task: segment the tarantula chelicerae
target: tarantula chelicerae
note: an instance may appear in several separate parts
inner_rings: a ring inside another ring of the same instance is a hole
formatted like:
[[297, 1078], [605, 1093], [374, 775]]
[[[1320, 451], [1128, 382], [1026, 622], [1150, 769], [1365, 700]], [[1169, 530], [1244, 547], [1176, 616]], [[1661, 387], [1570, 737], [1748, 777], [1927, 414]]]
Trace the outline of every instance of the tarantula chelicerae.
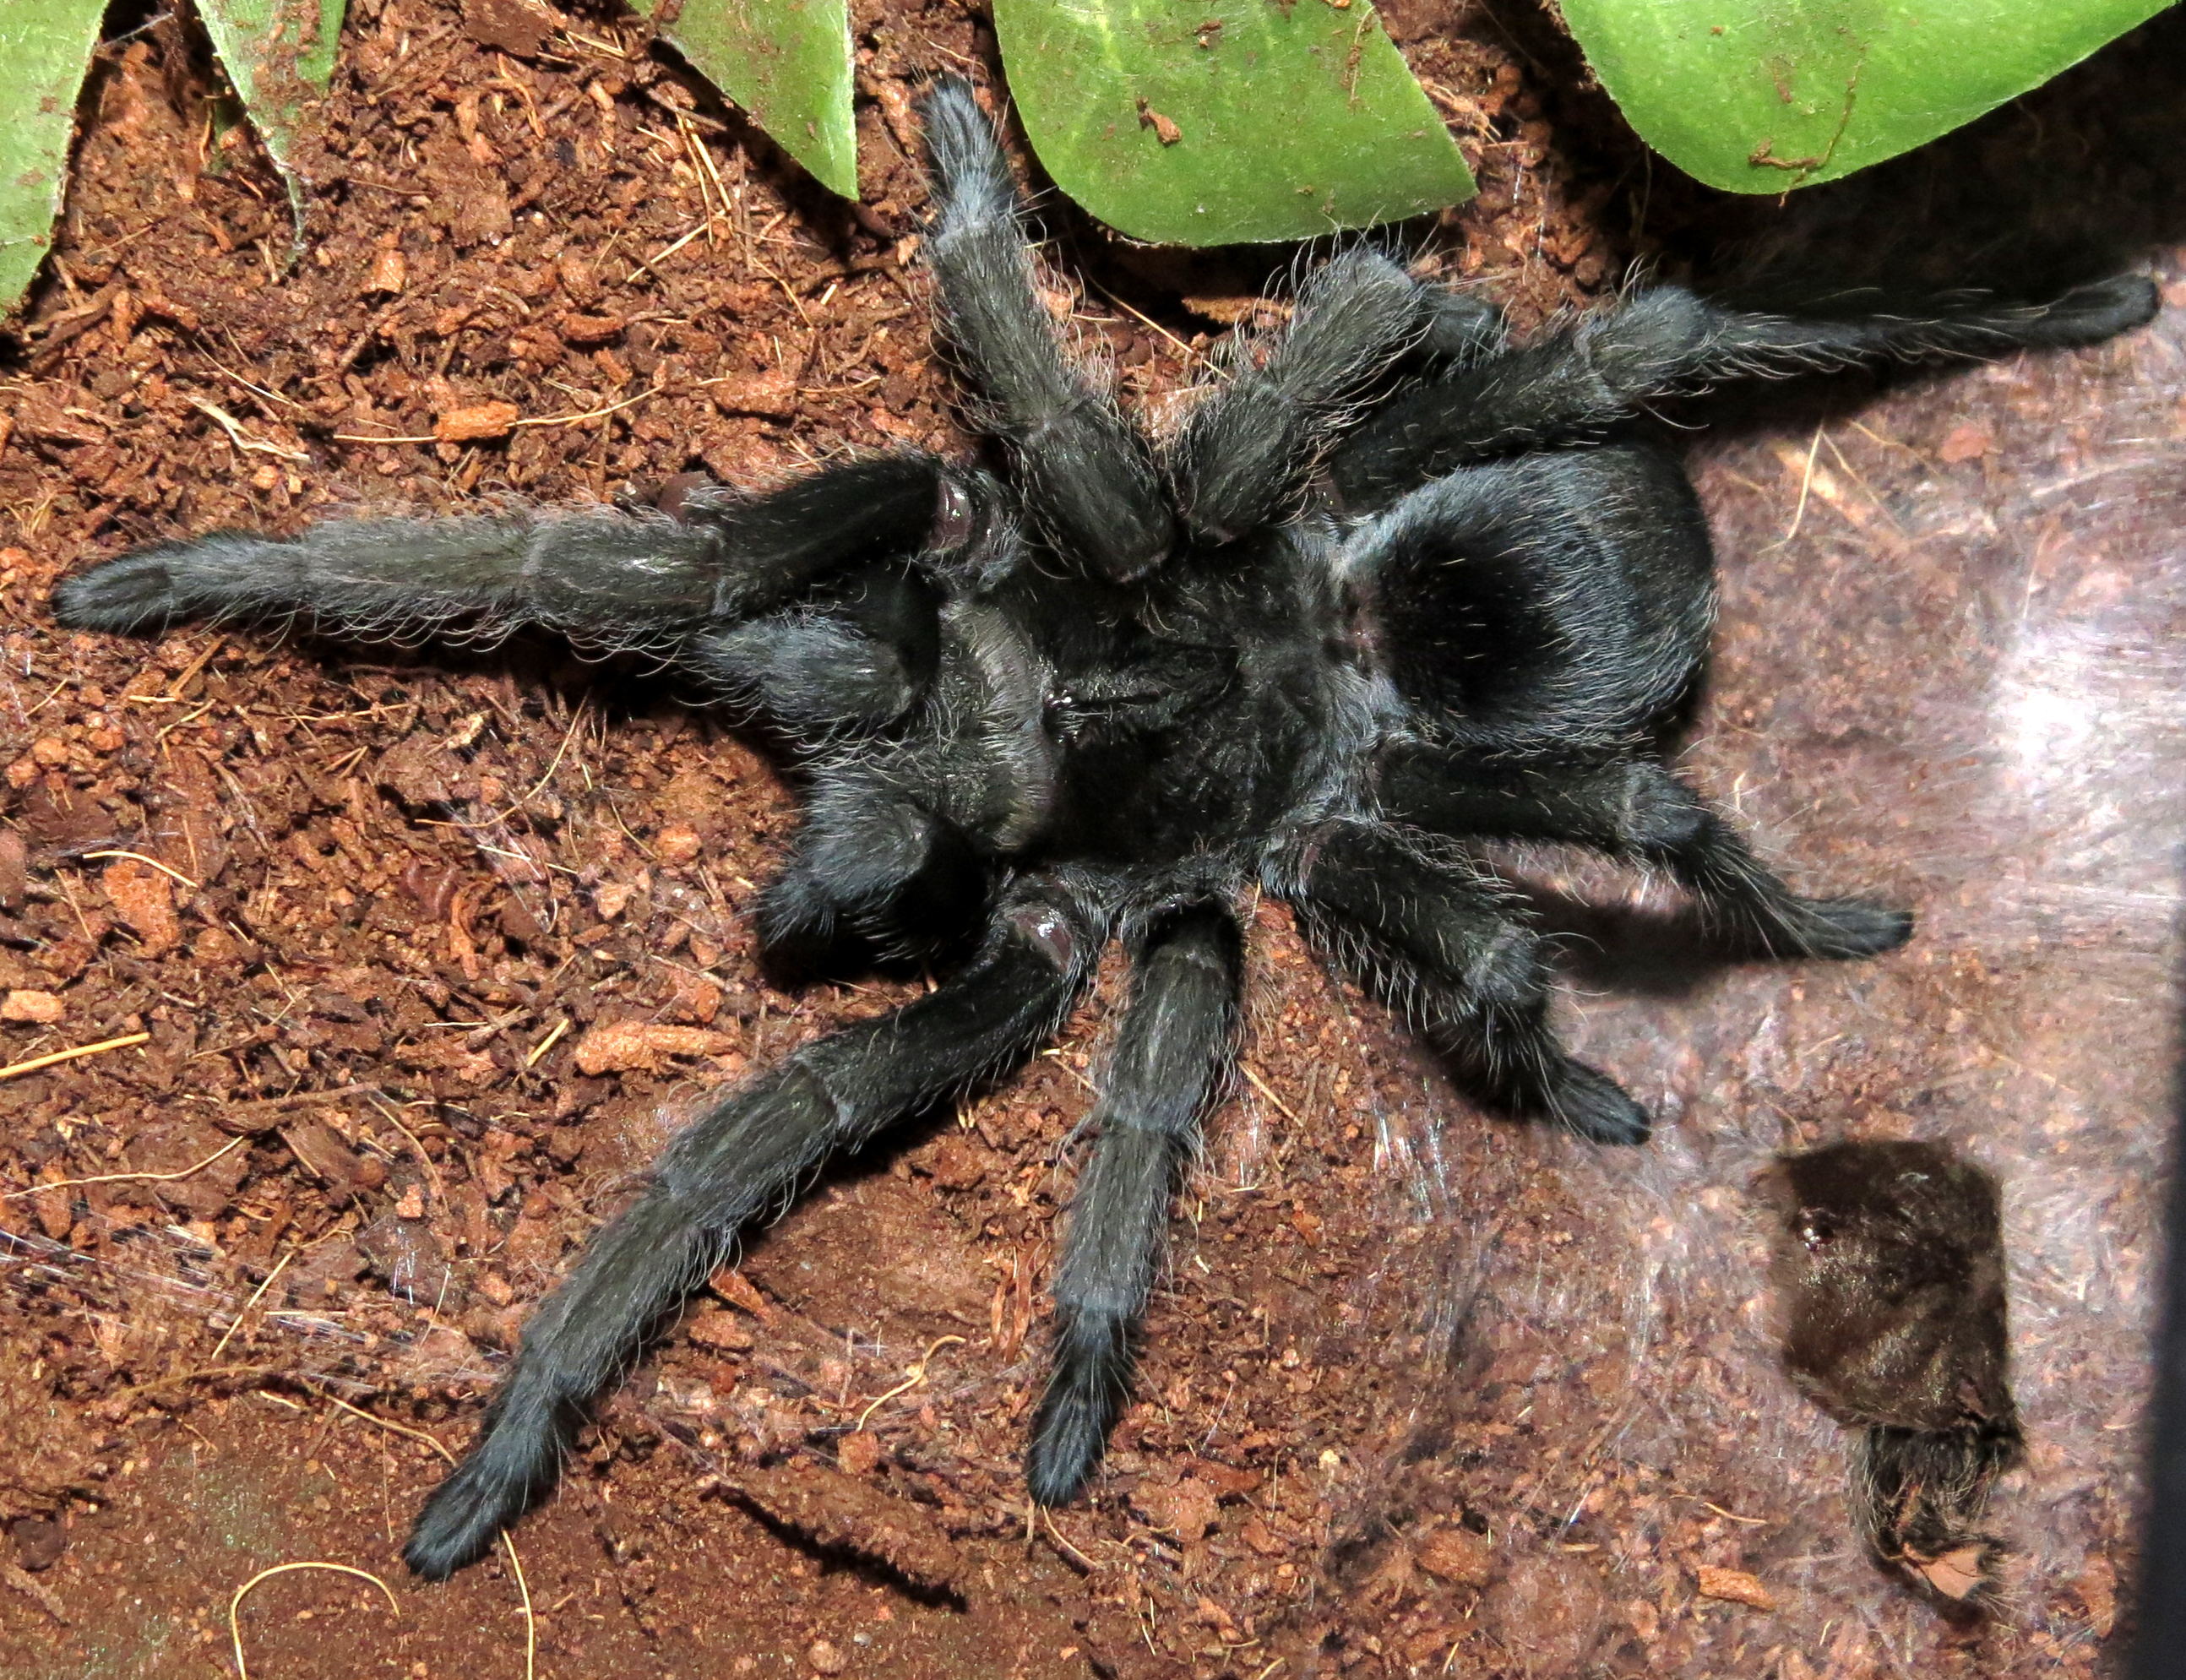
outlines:
[[816, 1042], [716, 1100], [665, 1148], [643, 1190], [534, 1316], [472, 1450], [423, 1509], [405, 1554], [420, 1574], [445, 1578], [549, 1490], [592, 1401], [747, 1223], [778, 1207], [824, 1157], [1027, 1057], [1057, 1028], [1112, 935], [1126, 942], [1135, 972], [1056, 1276], [1053, 1365], [1028, 1453], [1033, 1496], [1059, 1504], [1086, 1481], [1124, 1401], [1176, 1173], [1221, 1079], [1236, 1018], [1242, 941], [1234, 905], [1255, 882], [1286, 900], [1332, 955], [1402, 1005], [1473, 1097], [1606, 1144], [1640, 1142], [1649, 1117], [1609, 1077], [1567, 1055], [1549, 1023], [1550, 985], [1536, 932], [1455, 843], [1515, 837], [1575, 842], [1670, 874], [1759, 955], [1862, 958], [1908, 938], [1905, 913], [1792, 893], [1662, 759], [1659, 737], [1696, 680], [1712, 619], [1712, 557], [1703, 515], [1677, 456], [1643, 425], [1651, 402], [1738, 377], [2095, 341], [2149, 317], [2153, 288], [2139, 279], [2084, 287], [2048, 305], [1829, 319], [1729, 311], [1668, 287], [1526, 347], [1509, 348], [1492, 306], [1416, 283], [1383, 255], [1355, 247], [1309, 275], [1282, 336], [1236, 363], [1165, 449], [1152, 446], [1068, 356], [1034, 285], [1008, 166], [967, 85], [945, 81], [923, 103], [934, 216], [926, 242], [944, 328], [1008, 465], [1001, 477], [920, 452], [846, 460], [762, 496], [679, 479], [638, 512], [323, 524], [290, 542], [226, 534], [135, 552], [64, 582], [54, 605], [68, 625], [141, 631], [188, 617], [308, 619], [337, 634], [545, 626], [585, 642], [653, 649], [724, 701], [754, 708], [801, 747], [807, 815], [791, 859], [757, 905], [763, 942], [777, 958], [817, 964], [851, 941], [889, 956], [932, 958], [962, 941], [969, 957], [929, 996]]

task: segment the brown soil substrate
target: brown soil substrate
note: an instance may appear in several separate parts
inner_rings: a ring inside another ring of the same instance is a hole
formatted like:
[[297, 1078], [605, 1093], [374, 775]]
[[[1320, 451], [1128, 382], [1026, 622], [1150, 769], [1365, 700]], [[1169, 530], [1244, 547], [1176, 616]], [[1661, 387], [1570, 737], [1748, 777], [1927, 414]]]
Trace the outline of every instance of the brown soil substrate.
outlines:
[[[1135, 1406], [1089, 1502], [1029, 1518], [1018, 1473], [1060, 1206], [1118, 976], [1022, 1078], [829, 1177], [724, 1274], [608, 1408], [555, 1501], [515, 1531], [544, 1675], [2088, 1674], [2101, 1661], [2127, 1569], [2175, 924], [2182, 622], [2176, 322], [2123, 344], [1899, 386], [1797, 394], [1707, 445], [1701, 479], [1726, 557], [1722, 652], [1690, 762], [1797, 879], [1916, 904], [1925, 931], [1904, 954], [1856, 968], [1724, 967], [1628, 884], [1559, 858], [1519, 860], [1569, 939], [1574, 1036], [1664, 1117], [1650, 1151], [1611, 1157], [1473, 1114], [1377, 1009], [1326, 978], [1273, 904], [1257, 910], [1247, 1044], [1181, 1212]], [[255, 1674], [516, 1674], [526, 1627], [505, 1555], [433, 1589], [401, 1574], [398, 1540], [485, 1394], [524, 1317], [698, 1092], [902, 994], [888, 982], [782, 994], [760, 977], [743, 912], [794, 815], [755, 746], [641, 670], [586, 665], [543, 643], [458, 656], [189, 630], [145, 645], [56, 631], [42, 603], [57, 576], [148, 538], [489, 498], [597, 499], [691, 468], [748, 484], [845, 447], [966, 446], [927, 336], [906, 93], [932, 68], [994, 63], [985, 23], [949, 2], [856, 10], [864, 203], [835, 202], [613, 14], [521, 39], [504, 0], [355, 0], [294, 272], [283, 190], [243, 136], [208, 143], [205, 67], [170, 21], [101, 59], [65, 227], [0, 373], [0, 1064], [120, 1037], [137, 1043], [0, 1083], [0, 1662], [20, 1675], [206, 1673], [229, 1665], [229, 1599], [261, 1569], [324, 1560], [389, 1581], [296, 1571], [255, 1588], [240, 1614]], [[1961, 277], [2004, 250], [2147, 252], [2186, 232], [2150, 179], [2119, 53], [1920, 161], [1780, 205], [1725, 203], [1648, 165], [1529, 9], [1410, 0], [1384, 11], [1480, 176], [1482, 197], [1427, 230], [1425, 267], [1488, 286], [1527, 326], [1614, 287], [1638, 257], [1668, 271], [1859, 274], [1894, 253]], [[1939, 1138], [2002, 1177], [2029, 1466], [2006, 1483], [1997, 1521], [2021, 1546], [2006, 1614], [1955, 1630], [1870, 1569], [1847, 1532], [1836, 1432], [1790, 1392], [1767, 1337], [1754, 1174], [1776, 1148], [1848, 1135]], [[1080, 328], [1107, 342], [1126, 392], [1156, 403], [1191, 384], [1223, 323], [1254, 313], [1274, 257], [1133, 252], [1055, 205], [1048, 224]], [[2054, 187], [2002, 244], [1983, 216]], [[2175, 23], [2126, 46], [2175, 60]]]

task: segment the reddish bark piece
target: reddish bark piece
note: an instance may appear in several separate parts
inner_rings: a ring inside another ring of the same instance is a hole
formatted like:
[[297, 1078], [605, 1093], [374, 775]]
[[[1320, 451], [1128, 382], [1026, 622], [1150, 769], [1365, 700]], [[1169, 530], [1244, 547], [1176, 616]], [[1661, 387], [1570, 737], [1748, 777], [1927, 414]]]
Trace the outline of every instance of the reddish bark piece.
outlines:
[[967, 1565], [954, 1545], [924, 1509], [854, 1477], [816, 1464], [798, 1464], [776, 1469], [742, 1470], [725, 1482], [732, 1497], [823, 1548], [838, 1548], [883, 1565], [915, 1586], [928, 1590], [957, 1590]]
[[101, 875], [102, 884], [119, 917], [137, 934], [141, 943], [141, 955], [148, 958], [163, 955], [180, 944], [182, 932], [173, 906], [173, 882], [161, 871], [134, 860], [123, 859], [109, 865]]
[[799, 410], [799, 399], [794, 378], [786, 373], [771, 372], [743, 376], [733, 376], [709, 383], [708, 391], [716, 406], [725, 414], [785, 419], [793, 417]]
[[561, 323], [561, 336], [566, 343], [581, 346], [591, 346], [603, 344], [619, 336], [624, 330], [626, 323], [621, 317], [614, 316], [591, 316], [574, 312], [563, 315]]
[[1988, 1578], [1983, 1568], [1984, 1547], [1976, 1544], [1961, 1547], [1937, 1558], [1923, 1560], [1908, 1555], [1906, 1561], [1920, 1573], [1936, 1593], [1953, 1600], [1965, 1600], [1981, 1588]]
[[694, 828], [684, 824], [672, 824], [661, 829], [654, 837], [654, 848], [663, 861], [673, 865], [687, 864], [696, 860], [703, 848], [701, 837]]
[[331, 1197], [339, 1204], [384, 1180], [384, 1167], [375, 1174], [371, 1169], [379, 1165], [359, 1156], [330, 1126], [313, 1117], [288, 1122], [278, 1129], [297, 1160], [328, 1186]]
[[589, 1030], [573, 1053], [580, 1070], [588, 1075], [638, 1069], [653, 1072], [664, 1056], [695, 1056], [720, 1055], [734, 1048], [734, 1041], [725, 1035], [701, 1028], [654, 1022], [625, 1021], [603, 1024]]
[[1740, 1603], [1758, 1610], [1772, 1611], [1778, 1606], [1762, 1581], [1747, 1571], [1705, 1565], [1698, 1566], [1698, 1590], [1701, 1596], [1722, 1601]]
[[[11, 828], [0, 829], [0, 907], [12, 908], [23, 901], [28, 887], [28, 854], [26, 845], [21, 836]], [[0, 432], [0, 443], [4, 443], [4, 432]]]
[[[74, 1224], [71, 1191], [64, 1189], [55, 1189], [30, 1197], [42, 1229], [50, 1240], [59, 1242], [67, 1238]], [[58, 1184], [65, 1182], [70, 1175], [59, 1163], [50, 1163], [37, 1174], [42, 1184]]]
[[1181, 1542], [1187, 1544], [1201, 1541], [1219, 1520], [1218, 1498], [1214, 1489], [1195, 1477], [1186, 1476], [1172, 1487], [1141, 1487], [1131, 1494], [1131, 1504], [1158, 1528], [1174, 1534]]
[[371, 274], [364, 288], [367, 293], [377, 293], [392, 295], [402, 292], [406, 286], [407, 269], [406, 256], [399, 247], [390, 246], [378, 251], [375, 256]]
[[699, 1308], [687, 1319], [683, 1326], [686, 1336], [693, 1344], [718, 1352], [738, 1352], [748, 1350], [753, 1345], [753, 1337], [744, 1321], [726, 1308], [708, 1306]]
[[1215, 1489], [1222, 1497], [1243, 1497], [1258, 1490], [1265, 1479], [1261, 1472], [1239, 1468], [1203, 1458], [1191, 1459], [1189, 1468], [1191, 1474]]
[[1453, 1585], [1484, 1587], [1491, 1576], [1494, 1552], [1488, 1540], [1458, 1528], [1436, 1529], [1418, 1544], [1416, 1560], [1421, 1570]]
[[555, 27], [554, 20], [541, 8], [521, 0], [466, 0], [462, 8], [464, 31], [481, 44], [516, 56], [529, 58], [537, 54]]
[[985, 1178], [989, 1164], [989, 1151], [973, 1138], [958, 1130], [944, 1134], [927, 1148], [923, 1164], [938, 1187], [953, 1191], [975, 1189]]
[[63, 999], [50, 991], [20, 989], [9, 991], [0, 1003], [0, 1021], [48, 1025], [59, 1022], [66, 1011]]
[[444, 443], [494, 440], [507, 435], [519, 417], [520, 411], [512, 403], [496, 400], [451, 410], [439, 416], [434, 426], [434, 437]]
[[1966, 423], [1955, 427], [1943, 440], [1938, 451], [1939, 458], [1948, 463], [1957, 463], [1981, 456], [1991, 446], [1993, 440], [1987, 428], [1976, 423]]
[[774, 1316], [773, 1308], [743, 1273], [732, 1268], [723, 1268], [709, 1279], [708, 1287], [721, 1299], [746, 1311], [764, 1324], [771, 1323]]
[[1183, 138], [1182, 131], [1174, 120], [1162, 113], [1151, 108], [1147, 101], [1142, 98], [1135, 102], [1141, 127], [1150, 127], [1154, 130], [1161, 144], [1165, 147], [1176, 145]]

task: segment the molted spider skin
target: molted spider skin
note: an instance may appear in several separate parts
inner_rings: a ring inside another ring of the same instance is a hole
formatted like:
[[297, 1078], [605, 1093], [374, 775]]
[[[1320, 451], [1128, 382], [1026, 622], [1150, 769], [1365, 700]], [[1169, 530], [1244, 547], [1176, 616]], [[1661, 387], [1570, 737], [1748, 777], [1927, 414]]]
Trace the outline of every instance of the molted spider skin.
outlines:
[[1644, 1140], [1649, 1117], [1610, 1077], [1568, 1056], [1548, 1021], [1552, 991], [1537, 933], [1466, 846], [1508, 837], [1572, 841], [1668, 873], [1752, 955], [1864, 958], [1902, 943], [1910, 918], [1865, 903], [1795, 894], [1662, 760], [1658, 740], [1695, 684], [1710, 633], [1713, 565], [1703, 518], [1679, 460], [1647, 423], [1648, 405], [1735, 378], [2098, 340], [2149, 318], [2155, 294], [2138, 278], [2084, 288], [2050, 305], [1820, 319], [1739, 313], [1668, 288], [1516, 350], [1489, 305], [1418, 284], [1384, 255], [1355, 247], [1305, 278], [1289, 328], [1236, 365], [1165, 450], [1150, 442], [1069, 356], [1035, 288], [1007, 165], [967, 85], [944, 80], [923, 101], [935, 216], [926, 243], [943, 328], [1007, 468], [1000, 476], [914, 452], [840, 462], [761, 496], [679, 479], [635, 512], [322, 524], [288, 542], [227, 533], [124, 555], [63, 583], [53, 606], [70, 626], [144, 633], [187, 618], [309, 622], [329, 634], [493, 638], [530, 623], [594, 647], [636, 647], [686, 672], [703, 693], [762, 716], [801, 759], [807, 814], [790, 860], [757, 909], [774, 960], [820, 970], [852, 956], [962, 960], [932, 995], [813, 1044], [715, 1100], [667, 1148], [645, 1189], [534, 1315], [470, 1453], [426, 1505], [405, 1554], [419, 1574], [446, 1577], [548, 1491], [591, 1403], [752, 1218], [781, 1205], [823, 1158], [1029, 1056], [1065, 1016], [1110, 936], [1124, 939], [1136, 975], [1057, 1265], [1055, 1358], [1027, 1464], [1034, 1497], [1057, 1504], [1083, 1488], [1124, 1399], [1175, 1177], [1226, 1077], [1243, 955], [1235, 906], [1256, 884], [1289, 902], [1320, 945], [1406, 1013], [1477, 1100], [1609, 1144]]
[[1845, 1142], [1780, 1160], [1758, 1184], [1781, 1221], [1770, 1277], [1780, 1299], [1785, 1365], [1796, 1386], [1839, 1423], [1855, 1431], [1848, 1495], [1855, 1526], [1875, 1561], [1941, 1609], [1961, 1613], [1993, 1602], [2004, 1544], [1979, 1527], [1993, 1482], [2023, 1459], [2023, 1436], [2009, 1381], [2005, 1273], [1998, 1187], [1987, 1173], [1935, 1143]]

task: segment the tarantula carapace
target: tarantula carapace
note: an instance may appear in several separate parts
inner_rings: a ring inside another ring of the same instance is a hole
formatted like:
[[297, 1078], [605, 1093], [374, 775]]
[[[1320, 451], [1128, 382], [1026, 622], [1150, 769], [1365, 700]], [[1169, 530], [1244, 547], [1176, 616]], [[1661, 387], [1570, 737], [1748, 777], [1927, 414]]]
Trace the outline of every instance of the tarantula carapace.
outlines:
[[849, 949], [956, 965], [929, 995], [815, 1042], [709, 1102], [534, 1318], [469, 1453], [424, 1507], [405, 1554], [420, 1574], [445, 1578], [549, 1490], [592, 1402], [747, 1224], [779, 1207], [822, 1159], [1025, 1059], [1057, 1030], [1112, 937], [1125, 942], [1135, 972], [1054, 1280], [1053, 1364], [1028, 1453], [1032, 1495], [1054, 1504], [1082, 1488], [1124, 1402], [1179, 1168], [1223, 1082], [1241, 988], [1240, 896], [1258, 887], [1286, 900], [1331, 956], [1397, 1002], [1478, 1101], [1607, 1144], [1644, 1140], [1649, 1117], [1617, 1084], [1559, 1044], [1539, 935], [1464, 847], [1483, 838], [1571, 841], [1668, 874], [1755, 955], [1864, 958], [1908, 938], [1907, 914], [1791, 892], [1662, 758], [1662, 736], [1695, 683], [1710, 633], [1712, 563], [1705, 519], [1678, 457], [1647, 425], [1649, 405], [1732, 378], [2098, 341], [2150, 316], [2153, 288], [2138, 278], [2083, 287], [2049, 305], [1858, 316], [1733, 312], [1669, 287], [1517, 348], [1487, 303], [1416, 282], [1384, 254], [1354, 245], [1304, 279], [1286, 330], [1239, 356], [1165, 447], [1149, 443], [1068, 352], [1034, 283], [1009, 168], [968, 86], [946, 81], [922, 103], [934, 216], [925, 242], [944, 328], [1002, 462], [999, 473], [915, 452], [843, 460], [764, 495], [673, 479], [653, 505], [611, 512], [324, 524], [288, 542], [226, 533], [128, 553], [64, 582], [54, 606], [70, 626], [143, 631], [188, 618], [303, 619], [334, 634], [499, 633], [523, 623], [662, 657], [721, 702], [754, 709], [798, 750], [806, 815], [788, 863], [756, 905], [764, 944], [778, 960], [814, 966]]

